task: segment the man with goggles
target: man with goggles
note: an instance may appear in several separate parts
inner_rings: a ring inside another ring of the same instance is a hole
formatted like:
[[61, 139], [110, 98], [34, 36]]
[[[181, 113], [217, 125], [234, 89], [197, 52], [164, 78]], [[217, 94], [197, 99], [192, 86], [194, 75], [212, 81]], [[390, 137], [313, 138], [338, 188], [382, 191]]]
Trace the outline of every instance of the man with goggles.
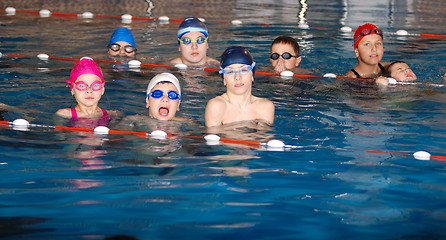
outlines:
[[137, 49], [136, 48], [135, 41], [134, 37], [132, 33], [129, 29], [122, 27], [114, 30], [114, 31], [107, 46], [108, 50], [108, 55], [113, 58], [119, 57], [123, 57], [133, 59], [135, 58]]
[[346, 77], [362, 79], [374, 79], [384, 74], [386, 67], [391, 63], [387, 62], [380, 63], [382, 59], [384, 53], [383, 40], [383, 32], [374, 25], [369, 23], [367, 23], [359, 27], [355, 32], [353, 39], [353, 44], [355, 53], [358, 63], [357, 65], [345, 74]]
[[176, 120], [179, 118], [174, 116], [178, 110], [179, 112], [179, 108], [181, 97], [181, 90], [179, 82], [177, 78], [173, 74], [169, 73], [161, 73], [152, 78], [148, 85], [146, 93], [146, 107], [149, 111], [149, 117], [154, 118], [160, 120]]
[[183, 64], [190, 66], [218, 65], [218, 61], [214, 59], [207, 56], [207, 51], [209, 47], [208, 42], [208, 31], [204, 23], [198, 19], [193, 17], [185, 18], [178, 29], [177, 36], [179, 47], [178, 49], [181, 54], [181, 56], [174, 59], [170, 61], [170, 65]]
[[271, 50], [270, 61], [273, 67], [275, 72], [282, 72], [286, 70], [293, 71], [297, 67], [298, 67], [302, 59], [299, 55], [299, 45], [297, 41], [293, 38], [288, 36], [278, 36], [273, 42], [271, 46]]
[[225, 50], [221, 57], [220, 68], [220, 72], [226, 89], [225, 93], [210, 100], [207, 104], [205, 112], [205, 124], [208, 128], [236, 122], [249, 121], [260, 121], [268, 124], [272, 124], [274, 120], [274, 104], [267, 99], [256, 97], [252, 95], [252, 84], [254, 81], [255, 67], [255, 63], [249, 51], [242, 47], [234, 46]]

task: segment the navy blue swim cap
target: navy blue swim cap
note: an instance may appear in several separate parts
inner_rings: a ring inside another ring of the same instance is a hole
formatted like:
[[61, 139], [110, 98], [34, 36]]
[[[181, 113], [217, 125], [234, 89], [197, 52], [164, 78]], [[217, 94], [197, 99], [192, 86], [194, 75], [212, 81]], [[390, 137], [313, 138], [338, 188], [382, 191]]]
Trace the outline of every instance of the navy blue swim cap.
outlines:
[[129, 29], [122, 27], [120, 28], [115, 29], [110, 39], [110, 40], [109, 44], [113, 44], [119, 41], [123, 41], [128, 43], [132, 46], [136, 48], [135, 41], [134, 37], [132, 33]]
[[[252, 65], [254, 62], [254, 66], [252, 70], [253, 75], [254, 77], [255, 71], [255, 64], [253, 59], [249, 51], [246, 49], [240, 46], [233, 46], [226, 49], [221, 56], [220, 64], [220, 68], [223, 69], [230, 65], [235, 64], [241, 64]], [[221, 74], [222, 76], [223, 78], [223, 74]]]
[[180, 25], [177, 34], [179, 39], [185, 34], [189, 32], [199, 32], [203, 33], [207, 38], [208, 36], [208, 32], [207, 28], [204, 23], [197, 18], [193, 17], [188, 17], [187, 19], [186, 17]]

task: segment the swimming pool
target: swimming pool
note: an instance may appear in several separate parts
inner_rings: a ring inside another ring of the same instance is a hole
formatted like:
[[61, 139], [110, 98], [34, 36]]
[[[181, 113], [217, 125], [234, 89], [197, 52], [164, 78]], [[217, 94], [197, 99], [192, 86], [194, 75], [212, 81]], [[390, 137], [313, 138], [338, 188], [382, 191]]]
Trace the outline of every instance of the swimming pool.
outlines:
[[[1, 223], [0, 235], [6, 239], [99, 239], [116, 234], [127, 234], [143, 239], [439, 239], [446, 238], [446, 190], [444, 186], [446, 162], [435, 159], [420, 161], [410, 155], [416, 151], [424, 150], [438, 156], [445, 156], [446, 97], [444, 88], [428, 84], [441, 84], [445, 70], [446, 39], [390, 35], [401, 28], [413, 33], [444, 34], [444, 3], [440, 1], [376, 1], [369, 3], [354, 1], [245, 1], [193, 1], [184, 6], [184, 1], [152, 1], [154, 8], [147, 14], [147, 1], [113, 1], [97, 0], [86, 4], [82, 1], [2, 1], [0, 7], [37, 11], [46, 8], [54, 12], [77, 13], [88, 11], [102, 15], [168, 16], [179, 20], [190, 15], [205, 18], [211, 36], [209, 56], [217, 57], [230, 45], [242, 45], [251, 50], [259, 70], [267, 70], [270, 43], [278, 35], [290, 35], [299, 39], [303, 59], [301, 66], [319, 75], [327, 73], [343, 74], [356, 64], [351, 40], [353, 33], [335, 30], [345, 25], [354, 28], [365, 22], [372, 22], [384, 30], [385, 53], [384, 61], [406, 60], [423, 83], [418, 86], [394, 86], [383, 92], [366, 83], [339, 84], [337, 78], [284, 78], [256, 74], [253, 94], [271, 99], [276, 105], [275, 125], [271, 128], [233, 127], [220, 135], [229, 139], [261, 141], [279, 139], [298, 148], [286, 151], [269, 151], [240, 144], [207, 145], [203, 139], [183, 137], [160, 140], [124, 134], [103, 136], [80, 132], [35, 128], [26, 132], [0, 127], [0, 187]], [[54, 125], [53, 114], [60, 108], [69, 107], [72, 102], [65, 82], [75, 62], [51, 59], [44, 62], [33, 56], [42, 53], [56, 57], [77, 58], [88, 56], [105, 57], [105, 46], [112, 31], [121, 25], [131, 28], [136, 37], [138, 53], [153, 57], [152, 63], [162, 64], [178, 55], [175, 33], [179, 23], [160, 24], [156, 21], [134, 21], [128, 25], [115, 18], [83, 19], [55, 16], [46, 19], [27, 12], [8, 17], [3, 11], [0, 15], [0, 51], [4, 54], [28, 55], [33, 57], [0, 57], [1, 102], [15, 107], [2, 117], [9, 122], [20, 117], [37, 124]], [[158, 128], [183, 136], [204, 136], [204, 109], [206, 101], [224, 91], [219, 74], [202, 70], [149, 67], [128, 71], [114, 71], [110, 65], [101, 63], [106, 79], [106, 93], [99, 104], [102, 108], [119, 110], [128, 115], [145, 114], [145, 90], [149, 79], [162, 71], [170, 71], [180, 78], [184, 94], [179, 115], [195, 119], [193, 123], [160, 123], [155, 127], [115, 125], [115, 129], [125, 130], [152, 131]], [[410, 153], [406, 155], [365, 152], [370, 151]], [[242, 26], [225, 23], [235, 19], [242, 20]]]

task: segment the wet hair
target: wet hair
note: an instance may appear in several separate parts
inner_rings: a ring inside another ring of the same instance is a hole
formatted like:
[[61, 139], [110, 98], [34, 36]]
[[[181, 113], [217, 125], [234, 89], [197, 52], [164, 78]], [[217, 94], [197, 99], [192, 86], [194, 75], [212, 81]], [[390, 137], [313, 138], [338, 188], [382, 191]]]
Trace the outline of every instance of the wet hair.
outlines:
[[396, 61], [392, 62], [392, 63], [388, 65], [383, 74], [383, 76], [387, 77], [391, 77], [391, 73], [390, 68], [394, 65], [398, 63], [402, 63], [407, 64], [406, 62], [402, 61]]
[[299, 56], [300, 54], [300, 48], [298, 43], [297, 40], [289, 36], [279, 36], [272, 42], [271, 47], [275, 44], [282, 43], [284, 44], [288, 44], [292, 46], [295, 52], [296, 56]]

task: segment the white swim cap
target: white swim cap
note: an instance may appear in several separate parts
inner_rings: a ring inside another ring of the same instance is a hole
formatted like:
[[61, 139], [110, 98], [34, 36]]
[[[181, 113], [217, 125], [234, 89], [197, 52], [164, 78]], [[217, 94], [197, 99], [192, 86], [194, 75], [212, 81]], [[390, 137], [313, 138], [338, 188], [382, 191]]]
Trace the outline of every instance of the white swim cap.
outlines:
[[146, 102], [148, 102], [148, 98], [147, 96], [158, 83], [163, 82], [169, 82], [173, 84], [177, 88], [179, 96], [180, 94], [181, 96], [181, 90], [180, 86], [179, 81], [173, 74], [169, 73], [161, 73], [152, 78], [148, 85], [146, 93]]

